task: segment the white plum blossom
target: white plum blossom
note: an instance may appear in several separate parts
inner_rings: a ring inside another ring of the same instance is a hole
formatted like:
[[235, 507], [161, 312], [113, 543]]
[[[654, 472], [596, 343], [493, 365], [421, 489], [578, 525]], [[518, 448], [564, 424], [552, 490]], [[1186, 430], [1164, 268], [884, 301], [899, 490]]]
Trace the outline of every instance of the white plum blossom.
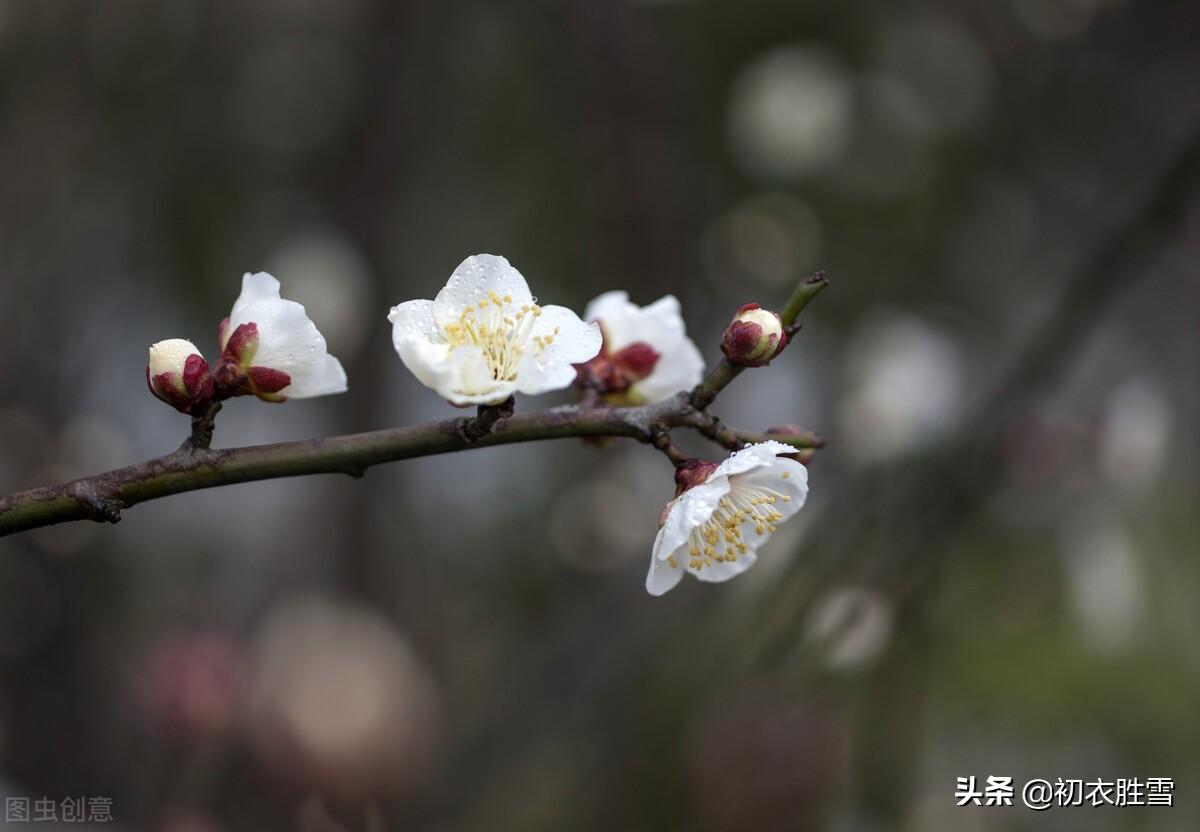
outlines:
[[706, 464], [697, 473], [704, 478], [674, 499], [668, 506], [664, 522], [655, 540], [646, 586], [649, 593], [658, 597], [674, 587], [686, 571], [705, 582], [722, 582], [742, 573], [756, 563], [756, 550], [775, 532], [778, 525], [800, 510], [809, 492], [806, 466], [783, 455], [795, 453], [795, 447], [770, 441], [751, 445], [731, 455], [719, 465]]
[[238, 388], [236, 393], [251, 393], [269, 401], [278, 401], [288, 398], [307, 398], [344, 392], [348, 389], [346, 373], [338, 359], [329, 354], [325, 339], [299, 303], [281, 298], [279, 281], [268, 273], [244, 274], [242, 291], [220, 329], [222, 362], [216, 373], [218, 384]]
[[651, 404], [660, 402], [701, 382], [705, 366], [700, 351], [687, 335], [678, 300], [670, 294], [644, 307], [632, 303], [626, 291], [609, 291], [595, 298], [585, 310], [585, 319], [600, 323], [604, 341], [600, 356], [581, 370], [581, 376], [591, 374], [591, 382], [608, 395], [615, 404]]
[[534, 395], [568, 387], [577, 376], [573, 365], [593, 358], [602, 346], [598, 325], [584, 323], [573, 311], [561, 306], [538, 306], [522, 274], [502, 256], [479, 254], [464, 259], [434, 300], [411, 300], [395, 306], [388, 316], [393, 325], [393, 344], [403, 363], [422, 383], [456, 406], [502, 403], [515, 392]]

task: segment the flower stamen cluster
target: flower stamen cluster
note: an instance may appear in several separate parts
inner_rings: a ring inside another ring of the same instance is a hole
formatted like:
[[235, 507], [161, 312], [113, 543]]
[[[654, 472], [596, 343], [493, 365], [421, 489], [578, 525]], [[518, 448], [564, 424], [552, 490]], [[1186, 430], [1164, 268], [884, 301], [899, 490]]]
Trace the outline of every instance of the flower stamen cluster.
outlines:
[[507, 294], [502, 297], [492, 290], [486, 298], [474, 306], [463, 309], [458, 320], [445, 325], [444, 330], [451, 352], [460, 347], [469, 345], [481, 349], [495, 381], [516, 381], [518, 367], [531, 339], [539, 353], [551, 345], [560, 331], [560, 327], [545, 335], [533, 335], [534, 324], [542, 314], [541, 308], [534, 303], [523, 304], [515, 310], [512, 294]]

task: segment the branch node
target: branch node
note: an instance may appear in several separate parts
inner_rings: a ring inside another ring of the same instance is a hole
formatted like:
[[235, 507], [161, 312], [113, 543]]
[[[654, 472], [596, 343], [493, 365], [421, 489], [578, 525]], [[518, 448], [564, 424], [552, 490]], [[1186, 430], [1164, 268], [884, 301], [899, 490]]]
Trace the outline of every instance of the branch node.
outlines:
[[215, 428], [215, 417], [222, 407], [221, 401], [214, 401], [206, 405], [200, 410], [192, 414], [192, 423], [191, 434], [180, 447], [181, 451], [193, 452], [199, 450], [206, 450], [210, 448]]
[[656, 424], [650, 427], [650, 444], [667, 456], [677, 468], [689, 459], [688, 455], [673, 443], [668, 428], [660, 424]]
[[121, 518], [121, 510], [123, 506], [120, 500], [101, 495], [95, 483], [85, 480], [81, 480], [71, 486], [70, 492], [75, 499], [87, 508], [89, 518], [97, 522], [118, 523]]
[[513, 415], [515, 407], [515, 400], [512, 396], [497, 405], [479, 405], [476, 417], [460, 419], [456, 425], [457, 434], [468, 444], [473, 443], [492, 433], [498, 422]]

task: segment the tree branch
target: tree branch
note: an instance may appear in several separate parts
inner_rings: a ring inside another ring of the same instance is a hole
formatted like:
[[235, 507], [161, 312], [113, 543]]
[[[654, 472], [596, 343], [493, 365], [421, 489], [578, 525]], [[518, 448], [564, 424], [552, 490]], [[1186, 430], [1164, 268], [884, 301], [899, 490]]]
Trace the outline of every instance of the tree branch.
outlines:
[[[480, 406], [475, 416], [352, 435], [220, 450], [210, 449], [218, 403], [193, 416], [191, 435], [176, 452], [142, 463], [61, 484], [24, 491], [0, 499], [0, 536], [60, 523], [81, 520], [118, 523], [122, 510], [143, 502], [183, 492], [266, 479], [333, 473], [362, 477], [371, 466], [404, 459], [514, 443], [569, 437], [629, 437], [653, 446], [677, 465], [688, 458], [672, 441], [668, 431], [681, 427], [692, 428], [731, 451], [771, 437], [805, 448], [818, 447], [823, 442], [813, 435], [779, 437], [728, 428], [704, 410], [740, 370], [723, 361], [695, 391], [680, 393], [665, 402], [637, 407], [596, 407], [594, 394], [578, 406], [567, 406], [513, 416], [513, 399], [497, 405]], [[828, 283], [820, 272], [802, 281], [780, 315], [790, 331], [798, 314]]]
[[[685, 392], [657, 405], [620, 408], [585, 408], [567, 406], [506, 417], [503, 404], [470, 419], [451, 419], [414, 426], [327, 438], [218, 450], [199, 447], [188, 441], [179, 450], [156, 459], [63, 484], [28, 490], [0, 499], [0, 536], [49, 525], [78, 520], [118, 522], [122, 510], [143, 502], [183, 492], [259, 480], [332, 473], [362, 476], [368, 468], [387, 462], [470, 449], [557, 438], [610, 436], [632, 438], [670, 452], [674, 448], [661, 438], [672, 427], [687, 427], [706, 433], [715, 420], [690, 408]], [[735, 432], [753, 441], [758, 434]]]

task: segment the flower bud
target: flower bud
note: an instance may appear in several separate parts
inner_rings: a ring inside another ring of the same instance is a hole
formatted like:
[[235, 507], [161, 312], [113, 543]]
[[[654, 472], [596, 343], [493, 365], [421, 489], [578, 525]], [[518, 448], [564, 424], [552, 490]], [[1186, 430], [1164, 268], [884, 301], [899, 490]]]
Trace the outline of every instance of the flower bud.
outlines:
[[778, 314], [762, 308], [754, 302], [741, 307], [723, 334], [722, 351], [729, 361], [737, 366], [756, 367], [766, 365], [783, 350], [789, 340]]
[[170, 339], [153, 344], [150, 348], [146, 374], [148, 387], [153, 395], [183, 413], [193, 413], [209, 403], [213, 395], [213, 381], [207, 363], [195, 345], [185, 339]]

